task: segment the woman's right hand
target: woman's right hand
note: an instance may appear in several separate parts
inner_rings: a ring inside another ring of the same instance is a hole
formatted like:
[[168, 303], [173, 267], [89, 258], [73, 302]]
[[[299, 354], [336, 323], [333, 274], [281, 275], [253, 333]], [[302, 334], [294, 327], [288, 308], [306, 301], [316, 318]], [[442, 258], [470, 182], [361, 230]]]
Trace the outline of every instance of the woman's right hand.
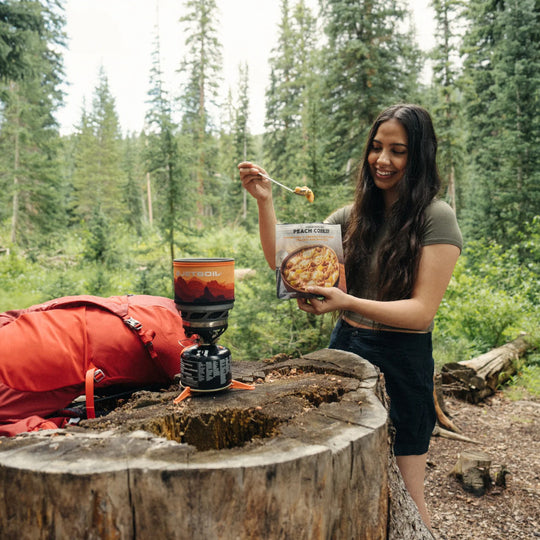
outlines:
[[272, 196], [272, 187], [271, 182], [261, 176], [258, 173], [267, 174], [263, 168], [250, 162], [243, 162], [238, 165], [242, 185], [253, 197], [259, 201], [263, 201], [270, 200]]

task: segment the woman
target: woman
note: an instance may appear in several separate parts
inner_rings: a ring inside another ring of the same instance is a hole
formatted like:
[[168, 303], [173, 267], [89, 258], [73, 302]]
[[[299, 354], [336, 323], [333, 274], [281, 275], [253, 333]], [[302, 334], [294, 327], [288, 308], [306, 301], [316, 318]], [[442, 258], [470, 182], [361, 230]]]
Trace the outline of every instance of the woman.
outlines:
[[[434, 318], [447, 287], [462, 247], [462, 237], [453, 211], [447, 204], [435, 198], [441, 185], [436, 164], [437, 141], [429, 113], [419, 106], [404, 104], [388, 108], [379, 115], [370, 130], [359, 175], [353, 204], [335, 212], [325, 221], [342, 225], [348, 293], [336, 288], [312, 287], [308, 290], [321, 299], [298, 299], [299, 308], [316, 315], [339, 310], [340, 317], [332, 334], [329, 347], [354, 352], [379, 367], [384, 374], [391, 405], [390, 416], [396, 430], [394, 453], [406, 486], [428, 528], [430, 523], [423, 492], [427, 452], [436, 417], [433, 400], [433, 365], [431, 338]], [[259, 209], [259, 224], [262, 248], [269, 265], [275, 267], [275, 217], [270, 183], [258, 174], [264, 170], [248, 161], [238, 165], [243, 186], [257, 201]]]

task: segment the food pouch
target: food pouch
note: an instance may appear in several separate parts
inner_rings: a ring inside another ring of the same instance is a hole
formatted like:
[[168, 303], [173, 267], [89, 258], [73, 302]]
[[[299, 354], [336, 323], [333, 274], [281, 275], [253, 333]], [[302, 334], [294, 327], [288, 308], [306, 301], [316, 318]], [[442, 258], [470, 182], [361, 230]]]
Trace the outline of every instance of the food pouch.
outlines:
[[303, 224], [276, 224], [276, 271], [277, 297], [283, 299], [316, 297], [316, 295], [306, 292], [306, 287], [313, 285], [325, 287], [337, 287], [346, 292], [343, 250], [341, 234], [341, 226], [337, 224], [313, 223]]

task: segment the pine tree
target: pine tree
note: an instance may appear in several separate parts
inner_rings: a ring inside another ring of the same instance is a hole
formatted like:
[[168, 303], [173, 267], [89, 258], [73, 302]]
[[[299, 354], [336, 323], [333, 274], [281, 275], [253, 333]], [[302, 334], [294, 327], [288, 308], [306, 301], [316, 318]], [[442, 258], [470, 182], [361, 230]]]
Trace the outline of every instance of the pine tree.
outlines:
[[180, 71], [187, 79], [181, 98], [183, 114], [182, 132], [189, 136], [191, 143], [194, 176], [197, 185], [196, 204], [198, 216], [212, 214], [214, 206], [218, 204], [220, 197], [219, 190], [215, 189], [215, 140], [211, 133], [213, 128], [209, 111], [210, 106], [215, 103], [218, 91], [219, 77], [222, 65], [221, 46], [217, 36], [218, 11], [215, 0], [186, 0], [184, 5], [186, 13], [180, 20], [185, 26], [187, 35], [185, 43], [188, 51], [181, 64]]
[[126, 173], [126, 184], [124, 187], [124, 201], [126, 209], [126, 222], [139, 237], [142, 233], [143, 207], [143, 188], [142, 181], [144, 178], [144, 168], [140, 158], [142, 154], [141, 148], [142, 144], [142, 138], [133, 136], [125, 137], [123, 149], [123, 168]]
[[459, 76], [460, 50], [463, 27], [462, 13], [463, 9], [463, 0], [432, 0], [431, 4], [435, 12], [436, 34], [437, 43], [430, 56], [433, 61], [433, 74], [432, 89], [434, 94], [431, 111], [436, 130], [439, 144], [438, 153], [438, 164], [446, 194], [446, 200], [457, 210], [457, 192], [456, 185], [460, 185], [459, 178], [463, 174], [464, 150], [462, 119], [462, 96], [458, 86]]
[[32, 45], [35, 41], [37, 35], [44, 35], [44, 20], [40, 2], [34, 1], [6, 0], [0, 4], [0, 79], [7, 81], [17, 81], [33, 72], [35, 67], [33, 59], [34, 50]]
[[[184, 161], [180, 154], [177, 127], [173, 122], [171, 102], [168, 93], [164, 87], [162, 70], [159, 34], [157, 32], [156, 37], [150, 78], [149, 103], [150, 107], [146, 115], [147, 135], [145, 150], [146, 170], [148, 177], [155, 189], [156, 195], [158, 223], [166, 238], [169, 248], [171, 260], [175, 258], [175, 233], [179, 221], [186, 223], [190, 201], [189, 178], [185, 171]], [[183, 148], [187, 150], [188, 146], [184, 144]]]
[[229, 90], [227, 101], [222, 108], [221, 125], [219, 140], [219, 161], [217, 178], [220, 182], [222, 191], [225, 195], [224, 203], [220, 209], [220, 218], [224, 221], [234, 222], [245, 221], [247, 214], [247, 199], [245, 190], [240, 185], [237, 164], [244, 160], [256, 161], [253, 137], [249, 130], [249, 112], [250, 108], [249, 93], [249, 69], [247, 63], [239, 64], [238, 71], [237, 97], [235, 101], [231, 90]]
[[294, 100], [295, 57], [293, 52], [294, 48], [294, 38], [291, 26], [289, 0], [281, 0], [281, 21], [279, 27], [278, 42], [274, 50], [274, 55], [270, 60], [271, 73], [270, 78], [270, 87], [266, 94], [266, 112], [264, 142], [266, 158], [269, 164], [267, 168], [273, 174], [282, 177], [290, 159], [286, 156], [287, 144], [287, 138], [291, 136], [290, 132], [294, 127], [294, 113], [299, 114], [299, 102]]
[[271, 84], [267, 94], [264, 144], [266, 157], [271, 171], [282, 179], [299, 182], [306, 174], [308, 155], [306, 150], [309, 118], [308, 95], [308, 83], [312, 81], [313, 66], [312, 57], [315, 51], [316, 31], [316, 19], [302, 0], [291, 11], [288, 0], [281, 0], [281, 18], [277, 45], [270, 60], [271, 72]]
[[469, 160], [471, 165], [468, 175], [465, 223], [468, 235], [494, 240], [509, 246], [525, 222], [529, 222], [540, 213], [540, 118], [538, 114], [538, 104], [540, 99], [540, 13], [536, 0], [471, 0], [468, 5], [467, 14], [470, 24], [464, 40], [465, 63], [464, 77], [467, 102]]
[[380, 110], [397, 102], [409, 101], [416, 91], [421, 59], [421, 55], [410, 30], [403, 29], [408, 13], [399, 0], [325, 0], [322, 13], [328, 42], [322, 59], [325, 72], [325, 86], [323, 93], [329, 138], [326, 153], [332, 158], [336, 176], [341, 177], [351, 170], [349, 164], [357, 161], [361, 155], [367, 131]]
[[90, 219], [97, 206], [106, 218], [116, 223], [123, 220], [126, 210], [122, 203], [122, 190], [126, 183], [126, 175], [121, 166], [122, 160], [121, 136], [119, 121], [115, 106], [115, 100], [110, 91], [107, 77], [102, 66], [99, 73], [99, 81], [94, 93], [91, 112], [83, 110], [75, 139], [75, 167], [72, 179], [75, 191], [74, 202], [76, 215], [85, 220]]
[[[24, 19], [22, 10], [28, 10], [32, 18], [39, 21], [38, 27], [27, 29], [24, 36], [24, 61], [16, 67], [18, 80], [10, 80], [2, 85], [0, 93], [3, 105], [3, 119], [0, 131], [2, 198], [6, 209], [2, 214], [11, 218], [11, 242], [24, 245], [41, 244], [50, 241], [50, 235], [63, 226], [64, 214], [62, 200], [62, 190], [58, 160], [59, 140], [54, 113], [61, 103], [62, 95], [59, 87], [63, 73], [62, 61], [57, 48], [63, 44], [63, 18], [61, 12], [45, 3], [42, 7], [39, 2], [26, 2], [16, 6], [3, 6], [1, 11], [6, 16], [6, 7]], [[5, 79], [10, 73], [9, 69], [3, 73]], [[9, 63], [10, 53], [6, 57]]]
[[249, 82], [250, 78], [248, 64], [239, 65], [239, 81], [238, 85], [239, 89], [237, 103], [234, 113], [234, 156], [231, 165], [231, 172], [233, 172], [233, 177], [237, 177], [237, 172], [236, 165], [239, 159], [253, 159], [254, 147], [253, 138], [248, 128], [249, 120], [250, 105], [249, 94]]
[[239, 201], [241, 196], [242, 219], [246, 221], [247, 215], [247, 192], [241, 188], [238, 175], [238, 170], [236, 166], [240, 160], [256, 160], [253, 136], [248, 128], [249, 120], [250, 105], [249, 94], [249, 82], [250, 78], [248, 64], [239, 65], [239, 90], [234, 122], [234, 155], [231, 169], [232, 175], [231, 174], [232, 182], [230, 192], [232, 200], [235, 202]]

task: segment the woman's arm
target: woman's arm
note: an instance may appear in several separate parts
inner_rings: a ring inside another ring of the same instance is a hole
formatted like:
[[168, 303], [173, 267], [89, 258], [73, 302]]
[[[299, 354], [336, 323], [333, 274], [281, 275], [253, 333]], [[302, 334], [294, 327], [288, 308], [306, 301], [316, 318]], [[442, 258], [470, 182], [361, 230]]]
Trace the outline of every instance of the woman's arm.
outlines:
[[250, 162], [242, 162], [238, 166], [243, 187], [257, 200], [259, 217], [259, 230], [261, 245], [267, 262], [272, 269], [276, 268], [275, 257], [275, 246], [276, 242], [275, 235], [275, 230], [277, 221], [273, 204], [271, 182], [260, 176], [260, 172], [267, 174], [264, 169]]
[[298, 304], [301, 309], [308, 312], [318, 314], [339, 310], [356, 312], [373, 321], [390, 326], [415, 330], [423, 330], [428, 327], [436, 314], [451, 278], [452, 273], [460, 253], [459, 247], [448, 244], [437, 244], [422, 247], [419, 269], [413, 292], [410, 299], [391, 301], [379, 301], [357, 298], [336, 288], [311, 287], [307, 290], [321, 296], [325, 296], [324, 300], [310, 299], [298, 299]]

